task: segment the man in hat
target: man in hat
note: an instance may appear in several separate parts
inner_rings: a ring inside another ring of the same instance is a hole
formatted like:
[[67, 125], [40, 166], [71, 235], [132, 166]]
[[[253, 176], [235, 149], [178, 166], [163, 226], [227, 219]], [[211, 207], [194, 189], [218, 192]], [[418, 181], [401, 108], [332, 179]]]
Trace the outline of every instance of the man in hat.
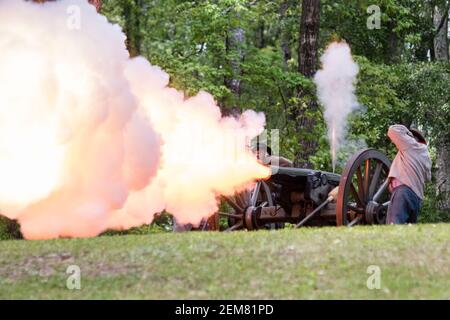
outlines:
[[280, 156], [272, 155], [272, 151], [271, 148], [264, 143], [257, 143], [253, 150], [256, 154], [257, 157], [259, 161], [266, 165], [273, 165], [281, 167], [293, 167], [293, 162], [290, 160], [286, 158]]
[[415, 223], [417, 220], [421, 204], [424, 197], [424, 187], [426, 182], [431, 180], [431, 169], [432, 163], [428, 151], [427, 142], [421, 133], [416, 129], [409, 129], [402, 125], [397, 124], [389, 127], [388, 136], [398, 149], [398, 152], [392, 164], [389, 174], [389, 186], [391, 193], [391, 199], [387, 214], [387, 224], [394, 224]]

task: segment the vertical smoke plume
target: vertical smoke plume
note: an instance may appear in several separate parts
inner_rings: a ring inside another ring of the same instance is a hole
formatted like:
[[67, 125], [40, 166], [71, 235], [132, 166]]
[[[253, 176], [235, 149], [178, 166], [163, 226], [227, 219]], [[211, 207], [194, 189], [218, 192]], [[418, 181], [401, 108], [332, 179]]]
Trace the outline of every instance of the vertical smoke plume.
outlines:
[[[109, 228], [124, 229], [151, 222], [154, 214], [165, 209], [174, 214], [179, 221], [196, 224], [217, 210], [219, 195], [229, 195], [248, 186], [254, 179], [268, 177], [269, 169], [259, 164], [254, 155], [246, 149], [248, 141], [262, 132], [265, 120], [263, 114], [247, 111], [239, 118], [223, 118], [212, 96], [204, 92], [187, 99], [183, 93], [169, 87], [169, 75], [140, 56], [131, 60], [125, 46], [125, 36], [117, 25], [112, 25], [85, 0], [64, 0], [42, 4], [15, 0], [0, 0], [0, 7], [0, 125], [0, 213], [18, 220], [24, 236], [29, 239], [41, 239], [59, 237], [85, 237], [94, 236]], [[79, 11], [79, 27], [69, 15]]]
[[324, 107], [324, 115], [328, 129], [328, 135], [331, 147], [333, 171], [335, 170], [336, 160], [337, 153], [345, 140], [348, 115], [359, 107], [354, 86], [359, 69], [357, 64], [353, 60], [349, 46], [344, 42], [334, 42], [330, 44], [321, 58], [322, 65], [322, 69], [317, 72], [314, 78], [317, 88], [318, 96], [319, 100]]

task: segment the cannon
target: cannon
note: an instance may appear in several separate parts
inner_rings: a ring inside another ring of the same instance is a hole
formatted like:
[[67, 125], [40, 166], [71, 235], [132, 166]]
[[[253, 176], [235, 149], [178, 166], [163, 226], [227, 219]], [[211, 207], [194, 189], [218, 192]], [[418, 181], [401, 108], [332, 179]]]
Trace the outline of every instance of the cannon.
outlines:
[[282, 228], [286, 223], [293, 224], [297, 227], [310, 226], [353, 226], [359, 224], [384, 224], [386, 220], [387, 208], [389, 204], [388, 176], [391, 162], [386, 155], [374, 149], [365, 149], [354, 154], [348, 161], [341, 175], [324, 171], [296, 168], [271, 167], [272, 174], [268, 179], [257, 181], [252, 191], [243, 192], [232, 197], [224, 197], [232, 212], [219, 212], [209, 220], [209, 230], [219, 230], [219, 217], [226, 217], [226, 227], [222, 230], [229, 231], [246, 229], [250, 230]]

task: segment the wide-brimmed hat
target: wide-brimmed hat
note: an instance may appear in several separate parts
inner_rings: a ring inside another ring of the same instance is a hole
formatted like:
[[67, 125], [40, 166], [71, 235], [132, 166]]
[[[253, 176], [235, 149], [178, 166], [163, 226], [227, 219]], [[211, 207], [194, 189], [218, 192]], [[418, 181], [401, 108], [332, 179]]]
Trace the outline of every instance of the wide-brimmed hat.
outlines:
[[423, 135], [419, 130], [414, 128], [409, 128], [410, 132], [411, 132], [418, 142], [425, 144], [427, 144], [427, 142]]
[[265, 143], [261, 142], [257, 142], [257, 143], [253, 145], [252, 150], [258, 152], [261, 150], [265, 150], [269, 155], [272, 155], [272, 151], [270, 147]]

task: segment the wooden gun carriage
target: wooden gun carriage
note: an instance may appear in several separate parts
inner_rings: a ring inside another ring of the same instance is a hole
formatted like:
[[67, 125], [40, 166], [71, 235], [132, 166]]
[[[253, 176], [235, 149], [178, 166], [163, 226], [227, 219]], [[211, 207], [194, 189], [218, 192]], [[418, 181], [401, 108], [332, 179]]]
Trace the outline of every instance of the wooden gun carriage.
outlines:
[[231, 212], [219, 212], [208, 221], [208, 230], [219, 230], [219, 217], [226, 217], [226, 228], [222, 226], [221, 230], [230, 231], [244, 229], [251, 230], [281, 228], [287, 223], [293, 224], [297, 227], [306, 226], [340, 226], [344, 225], [351, 226], [359, 224], [385, 224], [387, 209], [389, 203], [388, 176], [391, 161], [382, 153], [373, 149], [367, 149], [356, 153], [348, 161], [341, 175], [323, 171], [297, 168], [271, 167], [272, 175], [266, 180], [257, 181], [252, 191], [244, 192], [231, 197], [224, 197], [230, 208]]

